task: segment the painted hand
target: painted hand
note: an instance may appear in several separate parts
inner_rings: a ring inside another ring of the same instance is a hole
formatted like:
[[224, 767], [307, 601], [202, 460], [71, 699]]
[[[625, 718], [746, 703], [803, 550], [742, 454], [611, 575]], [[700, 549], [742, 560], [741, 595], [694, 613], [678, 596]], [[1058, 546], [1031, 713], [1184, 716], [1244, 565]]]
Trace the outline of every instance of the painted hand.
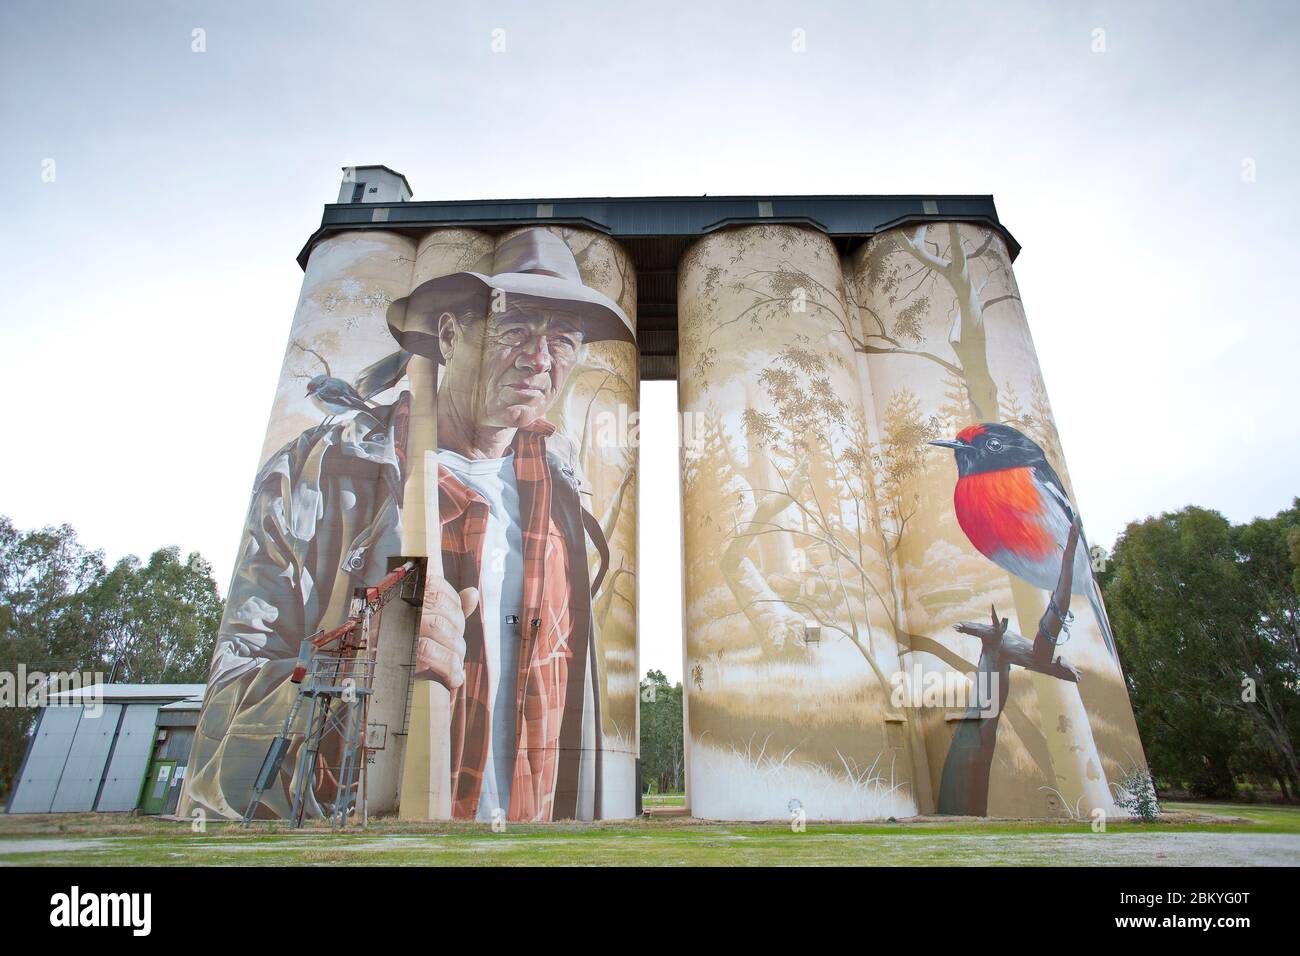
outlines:
[[465, 622], [478, 606], [480, 593], [473, 586], [457, 593], [446, 579], [438, 576], [430, 576], [426, 584], [418, 632], [415, 679], [435, 679], [451, 690], [464, 684], [464, 661], [466, 646], [464, 638]]

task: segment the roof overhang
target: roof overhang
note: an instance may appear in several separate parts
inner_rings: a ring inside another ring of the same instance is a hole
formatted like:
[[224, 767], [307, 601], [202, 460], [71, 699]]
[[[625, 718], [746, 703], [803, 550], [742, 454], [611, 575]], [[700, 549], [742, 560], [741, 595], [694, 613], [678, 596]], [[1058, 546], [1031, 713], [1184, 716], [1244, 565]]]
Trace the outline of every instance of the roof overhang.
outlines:
[[304, 270], [313, 247], [328, 236], [343, 231], [375, 229], [418, 235], [436, 228], [458, 227], [497, 231], [524, 225], [575, 225], [619, 238], [698, 238], [725, 227], [757, 223], [793, 223], [823, 232], [851, 251], [858, 243], [878, 233], [914, 223], [968, 221], [988, 226], [1002, 235], [1014, 260], [1021, 248], [999, 220], [992, 195], [883, 195], [875, 196], [814, 196], [658, 197], [479, 200], [326, 204], [321, 221], [296, 258]]

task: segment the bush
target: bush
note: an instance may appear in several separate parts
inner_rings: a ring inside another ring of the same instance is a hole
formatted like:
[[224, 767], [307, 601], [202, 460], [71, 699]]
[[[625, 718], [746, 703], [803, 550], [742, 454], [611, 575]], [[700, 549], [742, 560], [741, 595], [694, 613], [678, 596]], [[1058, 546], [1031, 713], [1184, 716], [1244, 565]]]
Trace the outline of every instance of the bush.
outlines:
[[1118, 792], [1115, 799], [1117, 806], [1129, 812], [1133, 817], [1142, 822], [1154, 822], [1159, 819], [1160, 811], [1154, 783], [1149, 772], [1143, 768], [1135, 768], [1126, 775], [1117, 787]]

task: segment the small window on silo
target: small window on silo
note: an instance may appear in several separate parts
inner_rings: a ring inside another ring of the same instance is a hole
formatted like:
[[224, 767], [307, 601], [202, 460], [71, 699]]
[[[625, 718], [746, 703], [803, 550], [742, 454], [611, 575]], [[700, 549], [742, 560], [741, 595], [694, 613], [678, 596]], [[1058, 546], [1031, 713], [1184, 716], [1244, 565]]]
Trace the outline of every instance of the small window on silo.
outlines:
[[364, 198], [366, 186], [365, 182], [359, 182], [354, 185], [351, 202], [362, 202]]

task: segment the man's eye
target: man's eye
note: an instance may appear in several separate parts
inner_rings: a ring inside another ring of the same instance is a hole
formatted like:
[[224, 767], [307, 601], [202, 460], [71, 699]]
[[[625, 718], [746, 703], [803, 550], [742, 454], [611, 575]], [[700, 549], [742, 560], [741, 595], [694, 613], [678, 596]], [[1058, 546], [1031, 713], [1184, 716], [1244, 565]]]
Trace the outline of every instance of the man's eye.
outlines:
[[513, 346], [518, 345], [526, 340], [527, 334], [523, 329], [516, 328], [507, 330], [501, 333], [501, 340], [506, 343]]

